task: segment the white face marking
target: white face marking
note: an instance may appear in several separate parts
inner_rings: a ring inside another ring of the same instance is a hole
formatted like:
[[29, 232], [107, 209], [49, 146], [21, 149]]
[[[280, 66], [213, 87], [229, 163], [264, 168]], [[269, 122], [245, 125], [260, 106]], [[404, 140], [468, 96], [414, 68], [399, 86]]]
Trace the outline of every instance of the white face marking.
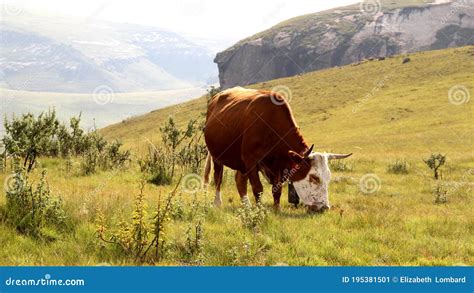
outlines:
[[[311, 168], [306, 177], [303, 180], [292, 182], [300, 198], [305, 205], [311, 206], [315, 206], [319, 209], [325, 208], [330, 208], [328, 193], [328, 188], [331, 176], [331, 173], [328, 166], [328, 158], [326, 153], [320, 153], [314, 152], [310, 154], [309, 158], [311, 158]], [[319, 180], [319, 184], [315, 182], [316, 176]]]

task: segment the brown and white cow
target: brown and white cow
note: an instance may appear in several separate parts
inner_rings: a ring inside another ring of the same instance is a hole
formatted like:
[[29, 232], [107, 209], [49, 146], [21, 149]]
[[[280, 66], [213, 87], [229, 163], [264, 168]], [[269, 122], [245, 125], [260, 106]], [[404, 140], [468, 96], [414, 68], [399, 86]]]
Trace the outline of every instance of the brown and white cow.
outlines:
[[224, 166], [237, 170], [235, 179], [242, 202], [248, 202], [247, 189], [247, 181], [250, 181], [253, 193], [258, 202], [263, 189], [259, 176], [260, 170], [272, 185], [272, 191], [275, 208], [279, 208], [282, 186], [286, 180], [292, 181], [297, 192], [304, 204], [314, 211], [323, 211], [330, 208], [328, 197], [328, 186], [331, 174], [328, 165], [328, 160], [346, 158], [352, 154], [343, 155], [312, 152], [312, 148], [305, 141], [293, 117], [291, 109], [283, 97], [277, 93], [269, 91], [246, 89], [240, 86], [220, 92], [209, 101], [204, 135], [209, 154], [205, 172], [205, 181], [208, 182], [210, 167], [210, 159], [214, 164], [214, 178], [216, 189], [215, 205], [220, 206], [222, 202], [220, 191]]

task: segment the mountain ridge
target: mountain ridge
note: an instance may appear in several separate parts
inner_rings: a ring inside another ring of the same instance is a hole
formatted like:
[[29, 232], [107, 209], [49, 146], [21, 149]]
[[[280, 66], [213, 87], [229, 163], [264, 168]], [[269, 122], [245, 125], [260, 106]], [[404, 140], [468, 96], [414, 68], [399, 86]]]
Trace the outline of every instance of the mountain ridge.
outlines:
[[463, 2], [427, 3], [420, 5], [388, 5], [384, 8], [383, 4], [372, 14], [364, 11], [362, 5], [351, 5], [296, 17], [285, 21], [269, 29], [244, 39], [227, 49], [217, 54], [214, 62], [218, 64], [220, 85], [224, 88], [254, 83], [357, 62], [367, 58], [373, 58], [420, 51], [474, 44], [474, 11], [472, 2]]

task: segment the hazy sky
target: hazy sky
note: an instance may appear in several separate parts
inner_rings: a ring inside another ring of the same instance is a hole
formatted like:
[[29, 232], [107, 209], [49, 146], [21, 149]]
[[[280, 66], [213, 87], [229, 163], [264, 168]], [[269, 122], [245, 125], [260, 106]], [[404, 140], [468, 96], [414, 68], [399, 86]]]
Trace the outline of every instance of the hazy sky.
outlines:
[[167, 29], [190, 36], [231, 40], [236, 41], [272, 26], [279, 22], [292, 17], [358, 2], [357, 0], [333, 0], [329, 1], [315, 0], [311, 1], [305, 0], [205, 0], [100, 0], [0, 0], [0, 3], [53, 14], [87, 17], [115, 21], [151, 25]]

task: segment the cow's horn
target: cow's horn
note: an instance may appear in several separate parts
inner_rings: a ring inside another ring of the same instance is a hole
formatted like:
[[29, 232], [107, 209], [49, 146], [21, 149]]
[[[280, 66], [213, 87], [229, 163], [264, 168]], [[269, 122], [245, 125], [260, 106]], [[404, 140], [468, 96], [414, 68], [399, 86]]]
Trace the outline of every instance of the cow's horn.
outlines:
[[337, 159], [343, 159], [348, 157], [352, 155], [352, 153], [346, 154], [333, 154], [331, 153], [327, 155], [328, 159], [328, 160]]
[[313, 149], [314, 145], [315, 144], [311, 145], [311, 147], [305, 152], [304, 157], [307, 158], [311, 153]]

